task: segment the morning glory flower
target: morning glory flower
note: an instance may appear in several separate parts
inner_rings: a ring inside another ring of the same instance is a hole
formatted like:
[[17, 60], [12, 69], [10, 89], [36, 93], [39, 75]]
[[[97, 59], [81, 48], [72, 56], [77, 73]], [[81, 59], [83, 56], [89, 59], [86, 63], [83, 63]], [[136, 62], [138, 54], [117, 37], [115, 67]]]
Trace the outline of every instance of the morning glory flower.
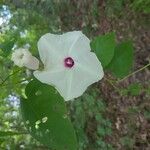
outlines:
[[11, 60], [15, 63], [14, 64], [20, 67], [27, 67], [28, 69], [37, 70], [39, 67], [39, 61], [36, 57], [32, 56], [32, 55], [27, 49], [19, 48], [20, 49], [16, 49], [12, 54]]
[[60, 94], [66, 101], [71, 100], [80, 96], [84, 93], [88, 86], [92, 84], [101, 80], [104, 75], [103, 69], [100, 62], [95, 54], [96, 53], [91, 52], [90, 44], [90, 40], [80, 31], [74, 31], [72, 32], [68, 32], [61, 35], [57, 35], [49, 33], [46, 34], [42, 36], [38, 42], [38, 47], [40, 58], [44, 65], [44, 69], [41, 71], [36, 71], [34, 72], [34, 76], [43, 83], [47, 84], [52, 85], [57, 89]]

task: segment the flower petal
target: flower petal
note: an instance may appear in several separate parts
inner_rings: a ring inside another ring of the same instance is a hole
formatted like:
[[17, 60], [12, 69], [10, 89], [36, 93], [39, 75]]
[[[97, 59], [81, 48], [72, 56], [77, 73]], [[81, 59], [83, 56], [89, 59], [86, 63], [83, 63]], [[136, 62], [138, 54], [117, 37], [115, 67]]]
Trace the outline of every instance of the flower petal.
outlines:
[[66, 96], [68, 92], [67, 86], [68, 84], [67, 85], [68, 79], [66, 78], [70, 78], [70, 72], [67, 72], [70, 70], [65, 70], [61, 69], [63, 70], [47, 71], [36, 71], [34, 72], [34, 76], [43, 83], [50, 84], [48, 85], [53, 85], [58, 91], [63, 98], [66, 99]]
[[103, 69], [100, 62], [99, 61], [95, 54], [91, 52], [88, 52], [85, 57], [82, 58], [79, 63], [77, 61], [76, 63], [72, 73], [72, 76], [70, 77], [70, 81], [68, 81], [68, 85], [67, 86], [68, 92], [65, 100], [70, 100], [74, 98], [76, 98], [80, 96], [84, 93], [88, 86], [94, 83], [99, 81], [104, 75]]
[[[70, 32], [60, 35], [47, 34], [45, 35], [39, 40], [38, 45], [41, 59], [45, 66], [44, 70], [42, 71], [36, 71], [34, 72], [34, 76], [39, 80], [44, 83], [49, 84], [54, 86], [66, 101], [76, 98], [80, 96], [84, 93], [88, 86], [98, 81], [103, 77], [104, 73], [101, 64], [96, 56], [93, 52], [89, 52], [91, 51], [90, 46], [90, 41], [82, 32], [78, 31], [73, 31], [75, 32]], [[64, 58], [68, 57], [68, 56], [72, 58], [73, 59], [75, 64], [72, 68], [68, 68], [64, 67]]]
[[43, 63], [46, 69], [52, 68], [55, 64], [59, 64], [62, 63], [63, 59], [69, 56], [69, 55], [72, 51], [76, 51], [74, 52], [77, 53], [76, 49], [77, 51], [78, 49], [78, 53], [82, 52], [82, 53], [86, 51], [90, 51], [90, 47], [89, 43], [90, 43], [89, 39], [80, 31], [74, 31], [72, 32], [68, 32], [61, 35], [57, 35], [48, 33], [41, 37], [39, 41], [38, 40], [38, 45], [39, 53], [41, 60]]
[[46, 34], [40, 38], [39, 42], [38, 40], [38, 45], [39, 53], [41, 60], [43, 63], [45, 67], [45, 71], [46, 70], [49, 68], [51, 68], [57, 64], [62, 64], [62, 58], [64, 57], [65, 53], [66, 53], [64, 48], [62, 47], [61, 36], [62, 35], [56, 35], [48, 33]]
[[91, 51], [90, 45], [90, 41], [83, 33], [78, 31], [78, 35], [76, 32], [76, 37], [70, 48], [69, 53], [70, 56], [74, 56], [83, 55], [83, 54]]
[[35, 77], [43, 83], [49, 84], [50, 85], [54, 85], [55, 87], [55, 81], [58, 82], [59, 82], [59, 80], [63, 79], [62, 73], [63, 75], [65, 71], [65, 68], [58, 65], [59, 66], [55, 66], [57, 67], [50, 69], [52, 70], [38, 71], [34, 71], [33, 73]]

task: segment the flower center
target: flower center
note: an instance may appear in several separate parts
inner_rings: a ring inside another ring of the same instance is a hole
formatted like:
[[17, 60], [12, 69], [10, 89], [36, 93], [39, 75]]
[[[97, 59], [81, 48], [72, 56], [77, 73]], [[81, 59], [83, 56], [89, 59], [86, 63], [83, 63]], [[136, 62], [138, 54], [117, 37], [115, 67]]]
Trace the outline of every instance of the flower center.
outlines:
[[74, 65], [74, 60], [70, 57], [68, 57], [64, 59], [64, 63], [65, 67], [70, 68], [72, 68]]

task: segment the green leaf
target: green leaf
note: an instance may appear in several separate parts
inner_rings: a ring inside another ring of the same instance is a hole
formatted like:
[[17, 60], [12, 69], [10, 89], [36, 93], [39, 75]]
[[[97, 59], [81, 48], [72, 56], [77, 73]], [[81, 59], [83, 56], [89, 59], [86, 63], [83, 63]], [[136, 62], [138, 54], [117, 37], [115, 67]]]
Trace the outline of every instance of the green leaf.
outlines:
[[49, 147], [50, 148], [57, 150], [77, 150], [77, 142], [75, 133], [73, 127], [69, 118], [68, 118], [64, 100], [54, 88], [48, 85], [42, 83], [36, 80], [32, 80], [27, 86], [26, 89], [26, 93], [27, 99], [22, 99], [21, 102], [20, 107], [21, 105], [21, 111], [23, 119], [28, 130], [32, 136], [43, 144]]
[[107, 33], [109, 34], [99, 36], [94, 39], [91, 43], [91, 47], [92, 51], [94, 51], [96, 54], [98, 58], [102, 64], [103, 67], [106, 67], [111, 61], [114, 55], [114, 50], [116, 45], [115, 40], [115, 34], [113, 33]]
[[133, 61], [133, 49], [132, 42], [123, 42], [121, 43], [116, 46], [114, 56], [110, 64], [107, 68], [107, 69], [111, 71], [113, 75], [119, 78], [126, 77], [124, 76], [128, 75], [132, 67]]

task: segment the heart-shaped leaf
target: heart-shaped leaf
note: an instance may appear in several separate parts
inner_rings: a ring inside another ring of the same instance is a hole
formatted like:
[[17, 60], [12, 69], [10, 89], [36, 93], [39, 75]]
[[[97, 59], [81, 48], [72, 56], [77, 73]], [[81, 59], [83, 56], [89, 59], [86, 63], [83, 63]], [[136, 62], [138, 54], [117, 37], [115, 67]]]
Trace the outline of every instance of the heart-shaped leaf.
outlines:
[[96, 54], [102, 64], [103, 67], [105, 68], [111, 61], [114, 55], [114, 50], [116, 45], [115, 38], [115, 34], [113, 33], [109, 33], [105, 35], [101, 35], [95, 38], [91, 43], [91, 48]]
[[75, 134], [73, 127], [69, 118], [68, 119], [67, 111], [64, 100], [54, 88], [48, 85], [42, 83], [37, 80], [33, 80], [27, 85], [26, 89], [26, 93], [27, 99], [22, 99], [21, 102], [21, 111], [23, 119], [27, 128], [32, 136], [43, 144], [54, 150], [77, 150], [77, 142]]
[[116, 46], [114, 56], [111, 62], [107, 68], [107, 69], [111, 71], [113, 75], [119, 78], [122, 78], [129, 74], [130, 71], [132, 67], [133, 63], [133, 47], [132, 42], [123, 42], [121, 43], [120, 43]]

